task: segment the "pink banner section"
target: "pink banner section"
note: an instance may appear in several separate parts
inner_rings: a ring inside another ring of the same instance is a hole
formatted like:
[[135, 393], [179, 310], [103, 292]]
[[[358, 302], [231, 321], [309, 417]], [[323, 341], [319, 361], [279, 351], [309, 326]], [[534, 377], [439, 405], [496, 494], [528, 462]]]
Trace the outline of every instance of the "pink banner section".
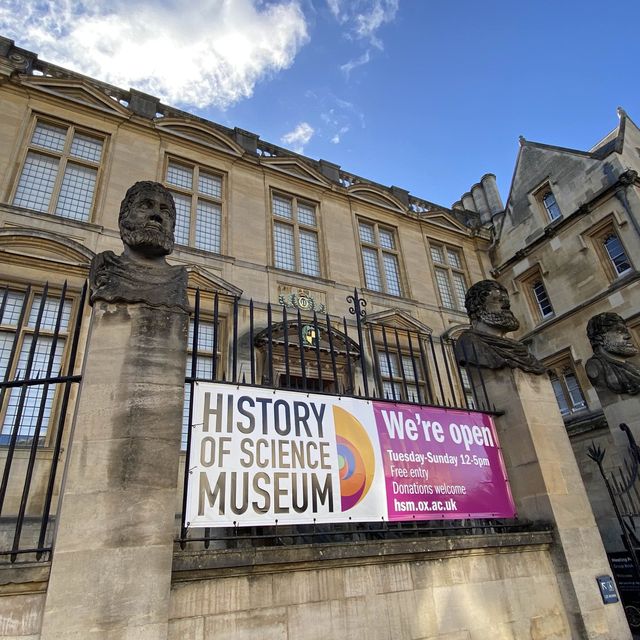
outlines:
[[375, 402], [373, 405], [385, 478], [388, 519], [392, 521], [481, 518], [507, 518], [515, 516], [515, 508], [493, 422], [490, 416], [479, 413]]

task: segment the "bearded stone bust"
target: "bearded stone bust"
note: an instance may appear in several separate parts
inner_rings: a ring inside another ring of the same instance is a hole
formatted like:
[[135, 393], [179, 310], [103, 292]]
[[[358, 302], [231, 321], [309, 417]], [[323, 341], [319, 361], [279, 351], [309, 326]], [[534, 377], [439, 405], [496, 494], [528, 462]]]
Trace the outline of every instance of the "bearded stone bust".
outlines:
[[464, 331], [456, 344], [456, 358], [461, 365], [471, 365], [491, 369], [516, 368], [538, 375], [545, 372], [545, 368], [528, 350], [521, 342], [503, 336], [508, 333], [519, 329], [519, 323], [510, 308], [508, 292], [501, 284], [492, 280], [483, 280], [473, 285], [467, 292], [465, 299], [465, 306], [471, 322], [471, 329]]
[[587, 334], [593, 349], [593, 355], [587, 362], [585, 366], [586, 372], [590, 380], [595, 387], [606, 388], [614, 393], [634, 395], [640, 393], [640, 368], [627, 360], [638, 354], [638, 350], [633, 343], [623, 318], [617, 314], [604, 312], [592, 317], [587, 324]]
[[176, 216], [175, 204], [171, 194], [162, 184], [143, 180], [129, 188], [121, 204], [119, 216], [119, 229], [125, 249], [120, 256], [109, 250], [99, 254], [93, 259], [90, 272], [91, 302], [102, 301], [113, 303], [143, 303], [153, 307], [168, 307], [187, 311], [187, 273], [185, 267], [169, 265], [164, 257], [173, 251]]

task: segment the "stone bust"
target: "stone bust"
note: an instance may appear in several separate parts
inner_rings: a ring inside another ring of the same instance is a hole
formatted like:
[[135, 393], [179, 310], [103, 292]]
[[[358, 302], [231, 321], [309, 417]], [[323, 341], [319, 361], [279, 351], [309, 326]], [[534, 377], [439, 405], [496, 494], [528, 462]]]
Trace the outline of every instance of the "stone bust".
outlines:
[[121, 204], [119, 216], [120, 235], [124, 244], [124, 252], [118, 256], [110, 250], [96, 255], [92, 262], [90, 271], [91, 303], [102, 301], [110, 303], [142, 303], [154, 307], [166, 307], [187, 311], [187, 273], [185, 267], [169, 265], [164, 257], [173, 251], [176, 216], [175, 204], [171, 194], [164, 186], [155, 182], [141, 181], [129, 188]]
[[587, 334], [593, 350], [593, 355], [587, 362], [585, 366], [586, 372], [592, 384], [596, 387], [609, 389], [612, 393], [635, 395], [640, 393], [640, 368], [627, 360], [638, 354], [638, 350], [633, 343], [623, 318], [617, 314], [605, 312], [592, 316], [587, 325]]
[[468, 364], [490, 369], [515, 368], [538, 375], [544, 373], [546, 369], [528, 350], [526, 346], [518, 341], [503, 336], [508, 333], [519, 329], [519, 323], [510, 309], [510, 303], [507, 290], [495, 280], [484, 280], [474, 284], [467, 292], [465, 299], [465, 306], [471, 322], [471, 329], [463, 331], [456, 345], [456, 355], [458, 362], [462, 365]]

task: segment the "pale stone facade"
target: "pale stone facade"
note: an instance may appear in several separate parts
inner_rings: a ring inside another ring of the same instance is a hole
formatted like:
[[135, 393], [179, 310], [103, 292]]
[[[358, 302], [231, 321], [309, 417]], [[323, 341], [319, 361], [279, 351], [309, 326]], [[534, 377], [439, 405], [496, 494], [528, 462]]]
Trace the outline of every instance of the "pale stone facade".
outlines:
[[[614, 196], [616, 181], [593, 167], [611, 166], [606, 144], [599, 152], [607, 161], [576, 153], [575, 174], [561, 190], [550, 183], [563, 211], [575, 210], [589, 197], [598, 207], [598, 221], [580, 212], [544, 236], [544, 218], [515, 225], [516, 191], [537, 192], [540, 184], [519, 186], [533, 170], [521, 157], [505, 214], [490, 173], [451, 209], [346, 173], [331, 162], [310, 160], [261, 141], [255, 134], [206, 122], [133, 90], [124, 91], [37, 61], [35, 56], [0, 38], [0, 269], [3, 283], [18, 288], [47, 281], [57, 290], [65, 279], [77, 299], [95, 254], [119, 250], [118, 211], [124, 193], [135, 180], [159, 181], [170, 188], [182, 207], [181, 237], [169, 262], [188, 267], [190, 287], [221, 293], [223, 326], [231, 333], [231, 298], [241, 297], [238, 321], [242, 332], [249, 323], [249, 299], [264, 324], [267, 303], [277, 305], [280, 297], [302, 292], [337, 317], [347, 314], [346, 297], [358, 289], [367, 297], [369, 317], [443, 340], [469, 326], [462, 296], [470, 284], [494, 275], [511, 291], [515, 314], [526, 319], [525, 295], [518, 295], [517, 277], [543, 260], [542, 276], [554, 269], [567, 293], [545, 335], [531, 319], [521, 330], [540, 359], [573, 347], [576, 328], [590, 317], [585, 301], [612, 306], [626, 318], [632, 318], [635, 272], [608, 287], [605, 275], [586, 276], [592, 226], [609, 216], [630, 254], [639, 253], [631, 215]], [[518, 373], [488, 381], [496, 399], [512, 411], [498, 421], [521, 517], [537, 527], [526, 533], [344, 544], [266, 550], [256, 549], [175, 551], [172, 572], [158, 559], [156, 587], [126, 613], [148, 625], [143, 635], [118, 620], [117, 594], [105, 587], [101, 610], [87, 611], [86, 599], [99, 597], [100, 587], [75, 584], [75, 602], [64, 602], [64, 580], [73, 580], [73, 553], [98, 547], [105, 557], [105, 584], [138, 563], [142, 574], [154, 557], [131, 543], [122, 555], [111, 545], [127, 518], [107, 531], [93, 531], [91, 546], [80, 550], [73, 519], [60, 522], [61, 562], [49, 575], [49, 564], [0, 567], [0, 638], [64, 637], [64, 613], [77, 604], [77, 615], [105, 637], [194, 638], [442, 638], [598, 638], [616, 640], [630, 637], [619, 604], [603, 606], [594, 578], [609, 571], [604, 556], [549, 385]], [[110, 411], [89, 393], [101, 379], [89, 361], [75, 430], [85, 435], [69, 467], [71, 496], [67, 510], [92, 515], [81, 494], [103, 480], [95, 477], [83, 488], [87, 434], [99, 442], [98, 415]], [[127, 330], [112, 326], [96, 346], [115, 363], [104, 372], [107, 389], [118, 385], [126, 346], [118, 342]], [[573, 272], [588, 281], [574, 286], [562, 257], [566, 243], [585, 262]], [[39, 507], [46, 484], [46, 468], [36, 467], [32, 507]], [[23, 486], [9, 483], [4, 513], [16, 513]], [[167, 547], [168, 513], [149, 537]], [[67, 178], [72, 175], [91, 194], [83, 201]], [[622, 143], [620, 169], [636, 161]], [[81, 324], [81, 357], [88, 339], [89, 322]], [[589, 357], [583, 344], [577, 342], [574, 361]], [[25, 449], [17, 449], [15, 464], [27, 465]], [[29, 171], [39, 176], [41, 189], [30, 188]], [[50, 431], [40, 456], [52, 456]], [[538, 257], [517, 253], [531, 244]], [[635, 208], [635, 186], [624, 186]], [[625, 136], [640, 136], [629, 120]], [[176, 513], [180, 508], [180, 479], [176, 483]], [[589, 410], [600, 406], [587, 390]], [[67, 407], [72, 419], [76, 388]], [[105, 497], [101, 514], [113, 508]], [[175, 384], [182, 376], [173, 362]], [[61, 446], [70, 447], [69, 429]], [[167, 486], [158, 489], [166, 503]], [[105, 615], [114, 623], [106, 632]], [[141, 588], [133, 579], [126, 588]], [[542, 159], [531, 159], [537, 171]]]
[[614, 516], [610, 499], [594, 462], [587, 457], [587, 449], [594, 441], [606, 448], [605, 469], [614, 469], [621, 465], [629, 443], [617, 425], [627, 423], [636, 437], [640, 434], [638, 396], [605, 397], [590, 384], [584, 366], [593, 353], [585, 330], [589, 319], [600, 312], [616, 312], [626, 321], [637, 344], [640, 340], [640, 276], [638, 272], [640, 251], [640, 157], [637, 152], [640, 145], [640, 130], [624, 111], [619, 110], [619, 125], [590, 151], [580, 151], [522, 140], [505, 212], [494, 217], [495, 237], [491, 252], [495, 277], [510, 290], [513, 309], [522, 322], [517, 337], [530, 344], [533, 353], [553, 370], [554, 383], [577, 460], [608, 550], [620, 550], [620, 528]]

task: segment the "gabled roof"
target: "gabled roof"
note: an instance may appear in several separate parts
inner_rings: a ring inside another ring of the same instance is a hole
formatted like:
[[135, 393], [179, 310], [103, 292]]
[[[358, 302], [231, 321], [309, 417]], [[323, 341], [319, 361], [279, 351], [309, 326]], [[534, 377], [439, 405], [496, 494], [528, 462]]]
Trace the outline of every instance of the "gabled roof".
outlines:
[[539, 149], [565, 155], [572, 155], [599, 161], [603, 160], [612, 153], [622, 153], [625, 139], [625, 133], [628, 127], [638, 128], [625, 111], [620, 107], [616, 110], [619, 118], [618, 126], [588, 151], [579, 150], [571, 148], [530, 141], [521, 136], [519, 149], [510, 185], [508, 198], [505, 204], [505, 212], [509, 207], [516, 178], [523, 157], [532, 149]]

